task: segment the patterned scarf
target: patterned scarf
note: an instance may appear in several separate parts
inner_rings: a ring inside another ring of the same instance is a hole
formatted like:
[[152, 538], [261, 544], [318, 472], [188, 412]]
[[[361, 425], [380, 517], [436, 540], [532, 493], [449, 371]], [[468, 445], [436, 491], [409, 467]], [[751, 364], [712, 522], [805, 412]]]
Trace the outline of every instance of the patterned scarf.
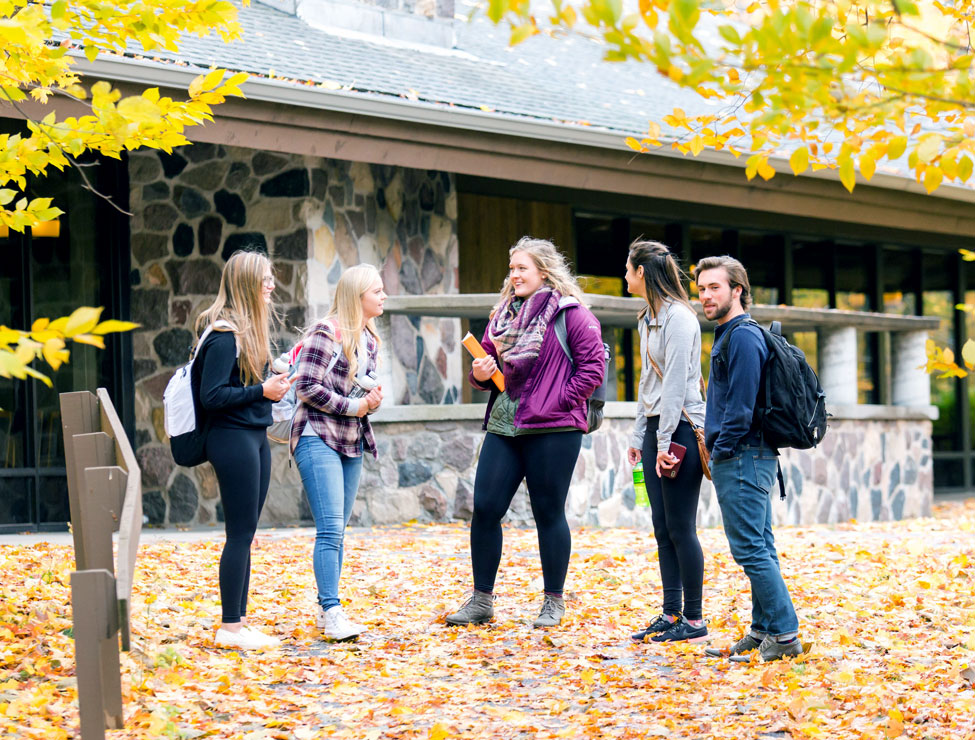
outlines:
[[505, 385], [509, 398], [518, 399], [538, 357], [546, 328], [558, 309], [561, 294], [547, 286], [543, 286], [522, 303], [514, 297], [498, 308], [488, 327], [489, 335], [504, 365]]

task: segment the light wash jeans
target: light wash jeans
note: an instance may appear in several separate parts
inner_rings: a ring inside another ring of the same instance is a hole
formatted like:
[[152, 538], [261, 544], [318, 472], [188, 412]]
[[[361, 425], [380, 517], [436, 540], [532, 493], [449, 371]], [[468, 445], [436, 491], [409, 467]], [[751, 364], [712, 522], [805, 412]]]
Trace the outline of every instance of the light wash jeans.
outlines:
[[343, 558], [344, 531], [350, 518], [358, 487], [363, 458], [344, 456], [331, 448], [318, 436], [302, 436], [296, 446], [294, 456], [316, 525], [316, 534], [313, 561], [318, 593], [318, 603], [326, 610], [340, 604], [338, 588]]
[[793, 634], [798, 630], [798, 621], [791, 598], [781, 575], [771, 525], [772, 488], [776, 481], [777, 458], [773, 450], [765, 447], [741, 446], [733, 457], [711, 463], [712, 478], [723, 518], [723, 524], [732, 555], [750, 580], [753, 610], [751, 628], [755, 632], [778, 637]]

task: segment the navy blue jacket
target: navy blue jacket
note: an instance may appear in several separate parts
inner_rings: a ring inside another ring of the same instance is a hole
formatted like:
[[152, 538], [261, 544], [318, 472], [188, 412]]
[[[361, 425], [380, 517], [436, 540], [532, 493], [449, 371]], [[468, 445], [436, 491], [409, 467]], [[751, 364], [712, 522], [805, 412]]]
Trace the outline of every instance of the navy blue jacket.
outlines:
[[711, 351], [705, 426], [706, 444], [714, 460], [721, 460], [734, 456], [740, 444], [760, 444], [761, 436], [754, 418], [754, 411], [763, 377], [763, 371], [769, 352], [760, 328], [753, 326], [743, 326], [730, 335], [726, 364], [722, 358], [724, 344], [728, 342], [731, 329], [751, 316], [746, 313], [716, 327], [715, 337]]

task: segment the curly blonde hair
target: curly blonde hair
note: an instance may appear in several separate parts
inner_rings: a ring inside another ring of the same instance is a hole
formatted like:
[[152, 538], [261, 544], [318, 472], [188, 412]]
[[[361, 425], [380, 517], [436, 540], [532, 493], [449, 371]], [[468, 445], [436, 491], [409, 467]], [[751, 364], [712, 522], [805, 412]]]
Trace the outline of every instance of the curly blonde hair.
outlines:
[[[527, 236], [523, 236], [509, 251], [509, 257], [519, 252], [527, 254], [541, 273], [545, 284], [557, 291], [563, 296], [574, 296], [581, 304], [586, 305], [584, 292], [572, 272], [564, 256], [551, 241]], [[514, 290], [509, 275], [505, 280], [501, 290], [499, 300], [492, 314], [514, 296]]]

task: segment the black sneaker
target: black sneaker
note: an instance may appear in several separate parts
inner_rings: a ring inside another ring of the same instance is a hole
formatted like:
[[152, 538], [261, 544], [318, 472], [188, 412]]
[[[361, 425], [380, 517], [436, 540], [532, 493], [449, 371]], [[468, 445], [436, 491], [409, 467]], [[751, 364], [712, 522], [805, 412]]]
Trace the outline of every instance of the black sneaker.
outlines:
[[655, 635], [651, 639], [655, 642], [686, 641], [691, 642], [697, 642], [702, 641], [706, 638], [708, 633], [706, 626], [702, 621], [701, 627], [694, 627], [682, 616], [667, 630]]
[[667, 619], [664, 614], [660, 614], [644, 629], [631, 635], [632, 639], [639, 642], [644, 642], [647, 636], [654, 635], [668, 630], [681, 619], [677, 615], [677, 621], [673, 622]]

